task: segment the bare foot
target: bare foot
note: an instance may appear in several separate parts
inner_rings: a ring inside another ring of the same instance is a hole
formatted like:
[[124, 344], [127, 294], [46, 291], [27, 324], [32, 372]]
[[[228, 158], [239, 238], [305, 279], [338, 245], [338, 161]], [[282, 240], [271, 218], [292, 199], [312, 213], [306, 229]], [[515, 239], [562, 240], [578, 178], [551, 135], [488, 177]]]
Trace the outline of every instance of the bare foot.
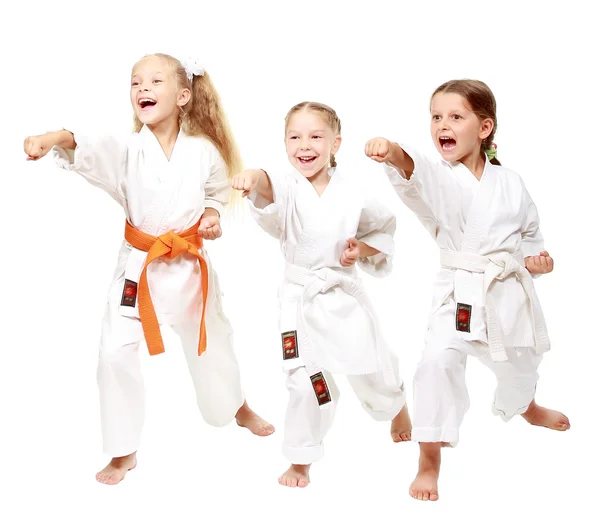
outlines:
[[308, 473], [311, 465], [300, 465], [292, 464], [289, 469], [280, 476], [278, 480], [280, 485], [291, 487], [298, 487], [303, 488], [307, 486], [310, 481]]
[[390, 433], [394, 442], [402, 442], [411, 440], [411, 434], [412, 426], [407, 406], [405, 405], [395, 418], [392, 420]]
[[529, 406], [526, 412], [522, 414], [523, 418], [529, 423], [533, 425], [542, 426], [553, 430], [564, 431], [570, 429], [570, 423], [568, 418], [563, 414], [557, 411], [538, 406], [534, 399]]
[[269, 436], [275, 431], [274, 427], [260, 417], [253, 411], [249, 407], [245, 400], [244, 403], [240, 408], [236, 414], [236, 422], [240, 427], [244, 427], [250, 430], [254, 434], [258, 436]]
[[409, 492], [410, 496], [416, 499], [426, 501], [437, 501], [439, 497], [437, 484], [439, 476], [441, 461], [441, 443], [420, 443], [420, 448], [419, 469], [416, 477], [410, 487]]
[[137, 463], [135, 452], [127, 456], [114, 458], [113, 458], [105, 468], [96, 474], [96, 480], [101, 483], [109, 485], [115, 485], [124, 479], [127, 472], [135, 468]]

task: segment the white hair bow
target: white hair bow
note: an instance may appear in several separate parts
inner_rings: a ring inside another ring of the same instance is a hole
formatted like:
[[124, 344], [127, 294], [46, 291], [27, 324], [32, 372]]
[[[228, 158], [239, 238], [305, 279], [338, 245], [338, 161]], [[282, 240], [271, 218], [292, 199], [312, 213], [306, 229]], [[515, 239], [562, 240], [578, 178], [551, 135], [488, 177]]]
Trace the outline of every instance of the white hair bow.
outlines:
[[186, 71], [187, 76], [190, 82], [193, 80], [193, 76], [204, 76], [204, 69], [200, 62], [197, 58], [188, 57], [180, 61], [182, 65]]

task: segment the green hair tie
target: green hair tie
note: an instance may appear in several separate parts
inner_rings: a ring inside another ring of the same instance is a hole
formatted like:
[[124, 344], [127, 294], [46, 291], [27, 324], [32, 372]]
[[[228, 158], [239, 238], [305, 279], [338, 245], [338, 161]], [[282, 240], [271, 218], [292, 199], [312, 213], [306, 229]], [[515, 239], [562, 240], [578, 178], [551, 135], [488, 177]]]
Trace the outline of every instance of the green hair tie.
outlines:
[[492, 143], [491, 147], [488, 148], [484, 150], [485, 153], [490, 161], [493, 159], [497, 159], [497, 147], [495, 143]]

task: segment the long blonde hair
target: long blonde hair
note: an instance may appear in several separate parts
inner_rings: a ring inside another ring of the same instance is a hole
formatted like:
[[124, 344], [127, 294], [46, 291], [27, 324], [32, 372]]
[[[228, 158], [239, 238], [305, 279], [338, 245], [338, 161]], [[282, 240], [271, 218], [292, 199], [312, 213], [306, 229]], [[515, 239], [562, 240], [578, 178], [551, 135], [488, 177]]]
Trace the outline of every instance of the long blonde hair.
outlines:
[[[193, 81], [189, 80], [185, 69], [179, 60], [167, 54], [157, 53], [143, 57], [157, 57], [163, 59], [172, 69], [177, 79], [179, 88], [188, 88], [191, 92], [191, 97], [187, 104], [182, 108], [179, 121], [180, 126], [185, 134], [189, 136], [203, 136], [213, 143], [219, 152], [227, 167], [229, 178], [241, 171], [243, 167], [241, 156], [223, 109], [220, 97], [209, 76], [206, 72], [201, 76], [193, 76]], [[134, 127], [136, 132], [140, 130], [143, 124], [134, 114]]]
[[[294, 105], [289, 111], [285, 118], [285, 127], [286, 131], [292, 115], [301, 111], [314, 111], [323, 117], [336, 136], [341, 134], [341, 122], [336, 112], [330, 107], [322, 103], [305, 101]], [[330, 167], [336, 167], [337, 165], [334, 154], [330, 155]]]

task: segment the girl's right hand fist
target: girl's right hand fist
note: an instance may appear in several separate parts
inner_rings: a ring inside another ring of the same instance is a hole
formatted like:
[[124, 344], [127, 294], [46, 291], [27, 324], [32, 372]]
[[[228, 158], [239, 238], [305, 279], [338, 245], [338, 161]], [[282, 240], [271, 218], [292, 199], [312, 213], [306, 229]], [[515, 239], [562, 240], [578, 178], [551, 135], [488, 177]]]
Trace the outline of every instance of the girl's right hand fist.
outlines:
[[365, 152], [366, 156], [377, 162], [381, 163], [387, 161], [388, 161], [392, 148], [391, 142], [384, 138], [378, 137], [368, 141], [365, 148]]
[[242, 197], [245, 197], [251, 193], [258, 185], [261, 173], [265, 173], [261, 170], [253, 169], [249, 169], [244, 171], [233, 176], [231, 180], [231, 185], [233, 189], [243, 191]]
[[28, 136], [24, 142], [24, 150], [27, 155], [27, 160], [38, 160], [47, 154], [53, 147], [54, 143], [47, 133], [46, 135]]

